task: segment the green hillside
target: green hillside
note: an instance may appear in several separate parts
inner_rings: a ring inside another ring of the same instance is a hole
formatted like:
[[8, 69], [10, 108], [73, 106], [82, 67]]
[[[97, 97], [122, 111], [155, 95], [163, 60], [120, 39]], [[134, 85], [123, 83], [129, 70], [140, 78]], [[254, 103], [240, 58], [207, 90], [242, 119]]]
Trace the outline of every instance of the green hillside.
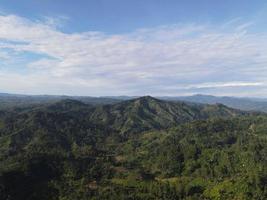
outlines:
[[0, 116], [0, 200], [45, 200], [138, 199], [171, 199], [267, 199], [267, 193], [267, 128], [267, 118], [264, 114], [245, 112], [229, 108], [221, 104], [211, 105], [201, 105], [163, 101], [147, 96], [110, 105], [89, 105], [76, 100], [64, 100], [59, 102], [12, 110], [1, 111]]
[[208, 95], [193, 95], [193, 96], [173, 97], [163, 97], [163, 99], [184, 101], [189, 102], [199, 103], [206, 104], [213, 104], [220, 103], [233, 108], [245, 110], [250, 111], [256, 111], [267, 112], [267, 103], [266, 99], [262, 98], [245, 98], [231, 97], [223, 96], [223, 97]]

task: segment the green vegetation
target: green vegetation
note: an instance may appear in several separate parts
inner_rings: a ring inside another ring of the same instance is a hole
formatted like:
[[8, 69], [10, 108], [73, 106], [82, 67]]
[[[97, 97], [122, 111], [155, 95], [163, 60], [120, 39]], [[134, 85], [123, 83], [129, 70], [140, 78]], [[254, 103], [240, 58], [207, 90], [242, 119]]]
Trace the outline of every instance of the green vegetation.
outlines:
[[134, 199], [139, 200], [167, 200], [184, 199], [191, 200], [195, 199], [220, 200], [267, 199], [267, 116], [261, 114], [244, 112], [228, 108], [220, 104], [212, 105], [199, 105], [161, 101], [151, 97], [143, 97], [138, 99], [126, 101], [112, 105], [88, 105], [75, 100], [64, 100], [57, 103], [7, 111], [1, 111], [0, 116], [0, 200], [101, 200], [105, 199], [116, 200]]
[[243, 98], [231, 97], [223, 96], [225, 97], [220, 97], [208, 95], [192, 95], [194, 96], [174, 97], [170, 98], [166, 97], [165, 99], [174, 100], [178, 100], [182, 101], [198, 103], [207, 104], [213, 104], [220, 103], [233, 108], [250, 111], [254, 111], [267, 112], [267, 103], [266, 99], [260, 98]]

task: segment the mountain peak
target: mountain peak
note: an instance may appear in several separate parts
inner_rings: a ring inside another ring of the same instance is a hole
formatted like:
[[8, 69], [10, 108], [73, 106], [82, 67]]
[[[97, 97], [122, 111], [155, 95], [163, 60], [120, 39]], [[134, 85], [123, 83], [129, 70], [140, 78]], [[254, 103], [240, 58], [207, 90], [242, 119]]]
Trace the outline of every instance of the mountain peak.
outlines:
[[140, 101], [144, 102], [145, 100], [145, 102], [154, 101], [162, 101], [158, 99], [148, 95], [147, 96], [143, 96], [132, 100], [136, 101]]

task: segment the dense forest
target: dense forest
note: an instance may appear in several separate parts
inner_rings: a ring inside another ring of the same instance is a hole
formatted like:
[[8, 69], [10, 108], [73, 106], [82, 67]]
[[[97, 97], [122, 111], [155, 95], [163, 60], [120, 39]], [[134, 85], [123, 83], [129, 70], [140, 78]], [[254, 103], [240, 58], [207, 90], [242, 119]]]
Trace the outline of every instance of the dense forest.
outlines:
[[267, 115], [259, 112], [250, 112], [237, 110], [220, 104], [211, 105], [190, 103], [164, 101], [148, 96], [139, 98], [106, 104], [89, 104], [73, 99], [50, 102], [5, 109], [1, 109], [0, 114], [0, 200], [127, 200], [177, 200], [181, 199], [192, 200], [244, 200], [267, 200]]

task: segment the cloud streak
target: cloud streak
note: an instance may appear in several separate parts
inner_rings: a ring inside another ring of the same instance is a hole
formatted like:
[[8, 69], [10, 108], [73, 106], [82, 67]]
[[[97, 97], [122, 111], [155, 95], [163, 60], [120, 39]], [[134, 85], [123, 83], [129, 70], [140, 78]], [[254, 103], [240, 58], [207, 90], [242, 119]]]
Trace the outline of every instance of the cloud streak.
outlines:
[[[261, 89], [267, 97], [267, 92], [262, 89], [266, 82], [267, 66], [267, 34], [250, 33], [248, 29], [253, 22], [241, 23], [239, 19], [220, 25], [179, 24], [138, 30], [127, 34], [113, 35], [97, 32], [65, 33], [60, 30], [59, 20], [47, 18], [43, 21], [34, 21], [13, 15], [0, 15], [0, 59], [14, 60], [12, 69], [6, 65], [0, 69], [0, 88], [9, 92], [28, 93], [70, 94], [85, 95], [142, 95], [146, 94], [179, 95], [191, 93], [208, 92], [210, 88], [227, 88], [228, 92], [235, 90], [237, 95], [242, 95], [242, 89], [253, 86], [258, 95]], [[239, 88], [239, 94], [235, 87]], [[20, 68], [24, 69], [22, 74]], [[13, 81], [18, 80], [19, 84]], [[22, 58], [24, 62], [20, 62]]]

